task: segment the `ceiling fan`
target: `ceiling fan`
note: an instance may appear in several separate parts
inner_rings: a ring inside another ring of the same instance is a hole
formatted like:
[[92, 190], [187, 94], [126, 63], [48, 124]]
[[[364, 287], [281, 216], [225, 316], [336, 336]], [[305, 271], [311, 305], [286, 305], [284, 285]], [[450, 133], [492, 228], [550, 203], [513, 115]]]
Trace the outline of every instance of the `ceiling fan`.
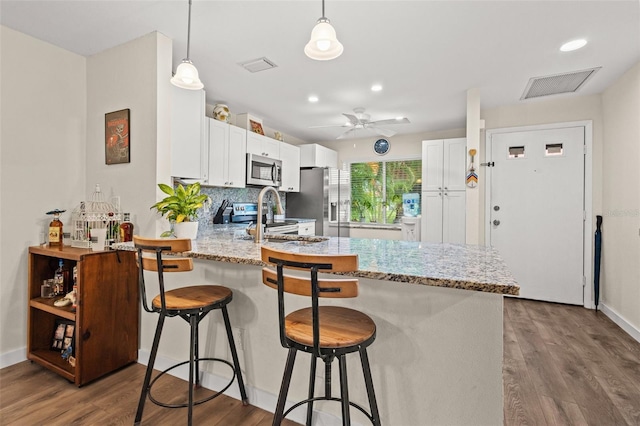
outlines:
[[309, 128], [345, 127], [350, 128], [335, 139], [342, 139], [355, 132], [362, 129], [368, 129], [379, 135], [386, 137], [390, 137], [396, 134], [396, 132], [379, 126], [384, 126], [400, 124], [406, 124], [410, 123], [409, 119], [402, 117], [380, 120], [370, 121], [370, 114], [365, 113], [365, 108], [359, 107], [353, 110], [354, 114], [342, 113], [349, 121], [342, 125], [313, 126]]

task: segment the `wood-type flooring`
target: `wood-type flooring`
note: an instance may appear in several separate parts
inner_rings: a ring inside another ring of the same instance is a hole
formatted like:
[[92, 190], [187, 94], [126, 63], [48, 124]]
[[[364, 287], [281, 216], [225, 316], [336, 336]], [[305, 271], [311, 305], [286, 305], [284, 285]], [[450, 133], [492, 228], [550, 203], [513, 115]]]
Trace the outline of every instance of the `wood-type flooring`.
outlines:
[[[640, 345], [604, 315], [581, 307], [509, 298], [505, 298], [504, 317], [504, 358], [503, 373], [505, 425], [592, 425], [597, 426], [640, 425]], [[145, 368], [139, 364], [134, 364], [83, 387], [79, 388], [40, 366], [26, 361], [0, 370], [0, 425], [132, 425]], [[194, 408], [194, 424], [219, 425], [267, 426], [271, 424], [272, 414], [253, 406], [242, 406], [241, 402], [224, 395]], [[165, 409], [147, 401], [142, 425], [186, 425], [186, 409]], [[187, 383], [168, 375], [154, 386], [154, 396], [173, 400], [178, 394], [186, 395]], [[200, 388], [199, 394], [211, 392]], [[287, 420], [283, 425], [296, 425]]]

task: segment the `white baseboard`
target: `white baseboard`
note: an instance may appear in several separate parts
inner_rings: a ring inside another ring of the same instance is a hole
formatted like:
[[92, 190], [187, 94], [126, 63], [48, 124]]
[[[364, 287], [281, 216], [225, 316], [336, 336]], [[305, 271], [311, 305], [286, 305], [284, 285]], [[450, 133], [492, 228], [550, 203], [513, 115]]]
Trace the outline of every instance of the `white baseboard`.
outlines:
[[26, 347], [24, 347], [10, 352], [4, 353], [0, 355], [0, 368], [4, 368], [24, 361], [26, 360]]
[[601, 311], [609, 318], [620, 327], [633, 338], [640, 343], [640, 330], [632, 325], [625, 319], [612, 309], [605, 304], [600, 302], [599, 306]]
[[[277, 395], [244, 384], [250, 404], [269, 412], [273, 412], [277, 402]], [[215, 391], [221, 389], [228, 383], [228, 379], [209, 372], [202, 372], [203, 376], [201, 380], [201, 385], [205, 388]], [[335, 416], [329, 413], [314, 410], [314, 425], [321, 426], [333, 426], [342, 424], [341, 418]], [[287, 419], [303, 424], [306, 424], [306, 408], [300, 407], [288, 415]], [[179, 362], [165, 357], [158, 356], [153, 369], [162, 371]], [[188, 380], [188, 365], [186, 364], [166, 373], [183, 380]], [[235, 381], [230, 387], [223, 394], [241, 400], [239, 389]], [[149, 352], [145, 350], [138, 350], [138, 362], [146, 366], [149, 359]], [[288, 408], [294, 404], [288, 401], [285, 408]], [[352, 422], [353, 426], [362, 426], [360, 423]]]

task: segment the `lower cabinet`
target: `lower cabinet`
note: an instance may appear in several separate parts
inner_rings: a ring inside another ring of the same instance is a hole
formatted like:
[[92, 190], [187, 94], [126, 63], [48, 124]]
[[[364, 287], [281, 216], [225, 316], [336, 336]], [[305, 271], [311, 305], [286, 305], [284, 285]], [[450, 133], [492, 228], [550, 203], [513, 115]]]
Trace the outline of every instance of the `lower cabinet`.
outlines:
[[422, 241], [429, 242], [439, 242], [464, 244], [466, 240], [466, 218], [465, 214], [466, 196], [466, 191], [426, 191], [422, 193], [422, 218], [421, 229]]
[[[27, 358], [51, 370], [79, 386], [87, 383], [137, 360], [139, 333], [139, 301], [135, 252], [119, 251], [94, 252], [89, 249], [65, 247], [61, 249], [36, 246], [29, 248], [27, 349]], [[41, 297], [41, 286], [44, 280], [52, 278], [61, 258], [71, 281], [73, 268], [77, 267], [77, 307], [69, 306], [58, 307], [53, 303], [62, 297], [46, 298]]]

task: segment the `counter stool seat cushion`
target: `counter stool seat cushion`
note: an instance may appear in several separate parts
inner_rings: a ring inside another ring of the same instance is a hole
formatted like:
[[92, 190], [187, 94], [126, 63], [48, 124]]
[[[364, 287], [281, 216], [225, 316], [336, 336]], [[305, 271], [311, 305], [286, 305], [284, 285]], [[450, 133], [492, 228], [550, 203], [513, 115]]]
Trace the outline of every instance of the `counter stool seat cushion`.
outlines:
[[[166, 307], [168, 311], [173, 311], [201, 309], [214, 309], [232, 300], [232, 292], [228, 287], [213, 285], [196, 285], [165, 291]], [[161, 298], [158, 294], [152, 301], [154, 310], [161, 310]]]
[[[369, 341], [375, 336], [376, 326], [373, 320], [364, 313], [352, 309], [335, 306], [319, 306], [319, 315], [320, 330], [319, 339], [319, 347], [337, 349], [357, 346]], [[308, 346], [313, 346], [313, 323], [312, 308], [306, 308], [289, 313], [285, 319], [285, 333], [286, 337], [297, 343]]]

